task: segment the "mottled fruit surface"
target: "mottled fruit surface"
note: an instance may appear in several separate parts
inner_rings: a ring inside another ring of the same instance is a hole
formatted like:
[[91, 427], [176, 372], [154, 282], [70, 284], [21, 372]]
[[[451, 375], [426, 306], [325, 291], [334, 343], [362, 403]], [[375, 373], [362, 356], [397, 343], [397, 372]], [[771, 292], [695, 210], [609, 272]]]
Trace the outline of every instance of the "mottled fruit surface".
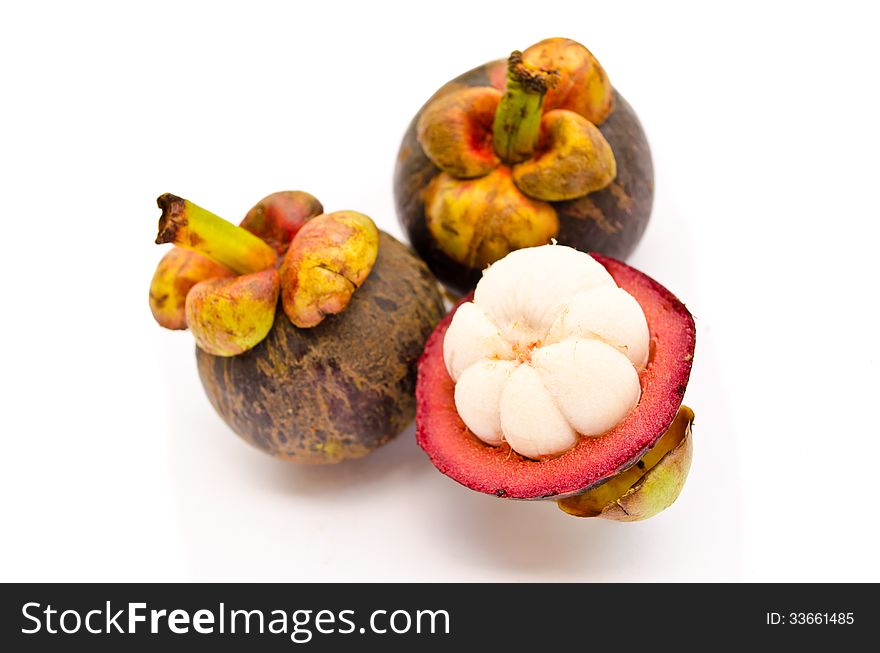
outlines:
[[245, 440], [269, 454], [301, 463], [333, 463], [366, 455], [398, 434], [412, 420], [415, 410], [414, 390], [417, 361], [426, 339], [444, 311], [435, 279], [421, 260], [404, 245], [380, 231], [378, 257], [370, 273], [342, 313], [328, 316], [312, 329], [295, 328], [280, 310], [266, 339], [251, 350], [234, 357], [218, 357], [197, 349], [198, 370], [210, 401], [229, 426]]

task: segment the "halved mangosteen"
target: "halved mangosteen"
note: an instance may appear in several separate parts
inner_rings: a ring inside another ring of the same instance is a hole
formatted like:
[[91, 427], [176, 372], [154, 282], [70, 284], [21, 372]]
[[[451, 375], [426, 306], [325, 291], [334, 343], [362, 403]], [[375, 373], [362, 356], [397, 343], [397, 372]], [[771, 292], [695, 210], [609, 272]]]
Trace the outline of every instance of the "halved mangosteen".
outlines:
[[417, 385], [417, 440], [440, 471], [469, 488], [503, 498], [557, 500], [564, 511], [577, 516], [598, 516], [627, 521], [647, 518], [663, 510], [677, 498], [690, 467], [692, 411], [681, 404], [689, 378], [695, 346], [695, 322], [683, 303], [656, 281], [624, 263], [596, 254], [591, 256], [557, 244], [518, 250], [488, 268], [473, 294], [465, 298], [436, 327], [421, 357]]

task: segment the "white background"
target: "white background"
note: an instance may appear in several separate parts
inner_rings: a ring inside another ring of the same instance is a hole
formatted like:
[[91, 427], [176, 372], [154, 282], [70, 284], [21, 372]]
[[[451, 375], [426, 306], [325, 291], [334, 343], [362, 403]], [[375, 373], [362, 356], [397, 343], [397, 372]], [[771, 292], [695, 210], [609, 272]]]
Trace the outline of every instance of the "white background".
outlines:
[[[878, 17], [868, 3], [751, 3], [471, 2], [238, 3], [23, 3], [0, 10], [0, 205], [2, 281], [0, 580], [769, 580], [878, 580], [878, 272], [880, 133]], [[473, 493], [438, 473], [414, 442], [412, 429], [367, 459], [330, 468], [302, 468], [271, 459], [239, 441], [212, 411], [198, 382], [190, 334], [164, 331], [153, 323], [147, 305], [147, 284], [164, 250], [154, 245], [157, 194], [174, 191], [236, 222], [254, 202], [274, 190], [300, 188], [319, 196], [328, 210], [356, 208], [399, 237], [390, 182], [399, 140], [411, 116], [436, 87], [468, 68], [555, 34], [573, 37], [590, 47], [641, 117], [653, 148], [657, 191], [653, 219], [632, 262], [678, 293], [698, 318], [698, 348], [686, 400], [697, 412], [694, 468], [679, 502], [657, 518], [636, 525], [570, 518], [550, 503], [515, 503]]]

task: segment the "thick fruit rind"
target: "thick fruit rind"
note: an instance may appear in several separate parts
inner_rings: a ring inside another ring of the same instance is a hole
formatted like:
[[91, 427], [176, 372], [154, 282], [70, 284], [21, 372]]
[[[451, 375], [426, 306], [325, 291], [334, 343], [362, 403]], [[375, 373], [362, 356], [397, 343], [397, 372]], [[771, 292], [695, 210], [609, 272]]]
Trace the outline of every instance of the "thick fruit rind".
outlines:
[[594, 258], [605, 266], [619, 286], [634, 296], [646, 313], [651, 341], [648, 366], [640, 375], [642, 394], [639, 405], [611, 432], [596, 438], [581, 438], [572, 449], [555, 458], [538, 462], [523, 458], [505, 446], [493, 447], [484, 444], [471, 434], [459, 416], [454, 403], [454, 385], [443, 362], [443, 340], [453, 313], [441, 321], [427, 342], [420, 362], [417, 389], [417, 441], [440, 471], [471, 489], [505, 498], [528, 499], [560, 499], [582, 493], [635, 464], [666, 432], [678, 412], [691, 371], [696, 332], [692, 316], [683, 304], [668, 290], [646, 275], [616, 260], [593, 253]]
[[598, 517], [619, 521], [638, 521], [652, 517], [672, 505], [682, 490], [690, 468], [693, 451], [691, 432], [694, 416], [693, 411], [686, 406], [681, 406], [672, 424], [655, 447], [659, 447], [663, 440], [671, 438], [673, 446], [643, 472], [638, 467], [645, 468], [646, 459], [650, 459], [653, 449], [627, 470], [617, 475], [604, 484], [584, 493], [558, 501], [559, 508], [569, 514], [581, 517]]
[[[614, 91], [614, 109], [599, 128], [614, 152], [617, 175], [613, 182], [603, 189], [577, 199], [551, 203], [559, 215], [559, 230], [555, 238], [562, 244], [620, 259], [628, 258], [640, 240], [650, 217], [654, 190], [652, 161], [648, 142], [637, 116], [625, 99]], [[505, 80], [507, 61], [495, 61], [474, 69], [449, 82], [434, 94], [413, 119], [404, 136], [398, 154], [394, 178], [394, 192], [398, 218], [414, 247], [441, 281], [462, 292], [467, 292], [475, 286], [483, 270], [465, 265], [449, 257], [438, 245], [428, 229], [425, 213], [424, 191], [439, 171], [426, 156], [417, 139], [416, 126], [423, 111], [435, 100], [455, 90], [476, 86], [492, 86], [502, 90]]]
[[364, 456], [394, 437], [411, 422], [415, 411], [414, 393], [416, 364], [426, 338], [444, 311], [437, 284], [427, 268], [406, 246], [380, 231], [378, 258], [371, 272], [346, 309], [308, 330], [294, 327], [279, 307], [274, 324], [266, 339], [250, 351], [231, 358], [216, 357], [197, 349], [198, 370], [210, 402], [230, 427], [246, 441], [272, 455], [297, 462], [322, 464]]

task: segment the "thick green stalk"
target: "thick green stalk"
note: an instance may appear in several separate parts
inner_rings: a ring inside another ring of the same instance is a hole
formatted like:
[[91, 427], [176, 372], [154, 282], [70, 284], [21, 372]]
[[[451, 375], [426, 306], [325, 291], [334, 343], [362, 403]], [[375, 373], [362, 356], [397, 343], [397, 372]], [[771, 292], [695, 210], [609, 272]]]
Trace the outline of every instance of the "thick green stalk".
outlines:
[[539, 137], [544, 95], [548, 89], [556, 85], [558, 78], [557, 72], [542, 69], [523, 63], [521, 51], [514, 51], [509, 57], [506, 89], [496, 111], [493, 126], [493, 140], [496, 153], [505, 163], [512, 164], [528, 159], [533, 153]]

